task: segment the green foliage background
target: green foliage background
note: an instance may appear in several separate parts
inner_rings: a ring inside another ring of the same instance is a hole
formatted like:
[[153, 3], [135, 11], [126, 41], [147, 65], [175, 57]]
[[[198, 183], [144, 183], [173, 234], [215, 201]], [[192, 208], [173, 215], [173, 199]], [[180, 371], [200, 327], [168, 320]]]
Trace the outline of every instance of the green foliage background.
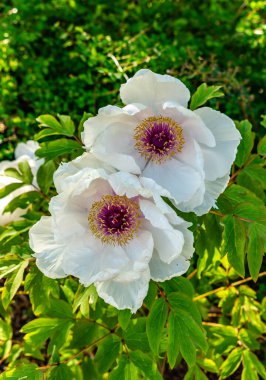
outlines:
[[[25, 220], [0, 229], [0, 276], [1, 286], [0, 319], [0, 364], [3, 371], [0, 379], [126, 379], [235, 379], [252, 380], [266, 377], [263, 362], [263, 334], [265, 330], [266, 304], [262, 260], [265, 242], [265, 136], [265, 90], [266, 75], [265, 62], [265, 1], [191, 0], [118, 1], [52, 0], [9, 0], [0, 3], [0, 118], [1, 146], [0, 159], [13, 157], [13, 150], [18, 141], [36, 137], [43, 144], [39, 155], [47, 159], [38, 178], [42, 193], [30, 192], [10, 203], [9, 210], [30, 205]], [[193, 223], [196, 252], [186, 278], [179, 278], [157, 285], [152, 283], [143, 307], [136, 315], [117, 311], [97, 298], [93, 287], [84, 290], [74, 278], [56, 281], [46, 278], [36, 268], [27, 240], [28, 229], [47, 211], [49, 198], [53, 195], [52, 173], [61, 160], [68, 160], [81, 153], [81, 148], [73, 136], [80, 133], [78, 125], [84, 112], [95, 114], [100, 106], [119, 103], [119, 86], [139, 69], [144, 67], [181, 78], [193, 93], [201, 83], [221, 86], [225, 96], [209, 100], [208, 105], [225, 112], [234, 119], [243, 137], [232, 173], [230, 185], [218, 202], [219, 209], [204, 216], [182, 215]], [[39, 129], [35, 118], [44, 114], [71, 115], [76, 127], [66, 118], [62, 124], [62, 135], [43, 139], [42, 133], [50, 124], [37, 119], [44, 129]], [[28, 184], [32, 179], [28, 167], [23, 167], [20, 174]], [[54, 151], [54, 146], [60, 146], [64, 138], [65, 151]]]

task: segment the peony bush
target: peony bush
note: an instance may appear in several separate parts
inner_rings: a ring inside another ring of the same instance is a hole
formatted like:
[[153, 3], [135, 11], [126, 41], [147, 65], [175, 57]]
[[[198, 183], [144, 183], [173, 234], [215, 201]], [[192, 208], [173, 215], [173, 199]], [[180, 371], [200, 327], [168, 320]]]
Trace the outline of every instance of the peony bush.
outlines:
[[[146, 69], [139, 71], [119, 88], [124, 107], [109, 105], [100, 109], [96, 116], [84, 114], [77, 127], [68, 115], [42, 115], [37, 118], [40, 128], [34, 140], [17, 146], [14, 161], [0, 163], [0, 207], [1, 278], [6, 278], [1, 301], [2, 360], [5, 369], [0, 378], [55, 379], [162, 379], [182, 373], [184, 379], [228, 378], [242, 367], [241, 379], [266, 378], [265, 370], [256, 351], [260, 351], [262, 335], [265, 330], [263, 308], [265, 302], [257, 303], [255, 290], [245, 284], [266, 274], [260, 271], [265, 244], [264, 167], [265, 144], [263, 139], [255, 148], [249, 121], [235, 122], [228, 116], [205, 105], [209, 100], [223, 95], [219, 86], [201, 85], [191, 97], [188, 88], [178, 79]], [[31, 304], [33, 315], [26, 315], [26, 322], [21, 328], [24, 344], [13, 343], [7, 312], [16, 303], [20, 294]], [[215, 296], [214, 306], [208, 301]], [[251, 277], [245, 277], [247, 269]]]

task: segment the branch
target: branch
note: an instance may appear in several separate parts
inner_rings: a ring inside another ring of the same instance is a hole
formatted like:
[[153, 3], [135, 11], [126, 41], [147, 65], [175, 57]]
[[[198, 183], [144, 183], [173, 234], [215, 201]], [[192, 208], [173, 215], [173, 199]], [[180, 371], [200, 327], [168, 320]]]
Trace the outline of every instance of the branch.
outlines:
[[[234, 287], [250, 281], [252, 280], [252, 277], [248, 277], [248, 278], [241, 280], [238, 281], [233, 283], [228, 286], [219, 287], [219, 288], [213, 290], [200, 295], [193, 298], [193, 301], [197, 301], [204, 298], [208, 297], [208, 296], [216, 293], [230, 288], [230, 287]], [[263, 272], [259, 274], [258, 277], [262, 277], [266, 275], [266, 272]]]

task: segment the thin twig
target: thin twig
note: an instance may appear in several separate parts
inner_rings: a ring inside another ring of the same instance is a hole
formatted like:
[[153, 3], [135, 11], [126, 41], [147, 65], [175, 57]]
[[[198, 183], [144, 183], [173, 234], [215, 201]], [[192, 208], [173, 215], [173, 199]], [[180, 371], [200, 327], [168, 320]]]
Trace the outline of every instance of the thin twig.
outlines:
[[125, 74], [123, 69], [117, 59], [113, 54], [109, 53], [108, 56], [109, 57], [113, 60], [118, 69], [123, 75], [126, 80], [127, 80], [130, 78], [126, 75], [128, 74]]
[[[204, 298], [208, 297], [208, 296], [216, 293], [242, 284], [248, 282], [252, 280], [252, 277], [248, 277], [248, 278], [241, 280], [238, 281], [228, 285], [228, 286], [219, 287], [219, 288], [213, 290], [200, 295], [193, 298], [193, 301], [197, 301]], [[266, 271], [259, 274], [258, 277], [262, 277], [266, 275]]]

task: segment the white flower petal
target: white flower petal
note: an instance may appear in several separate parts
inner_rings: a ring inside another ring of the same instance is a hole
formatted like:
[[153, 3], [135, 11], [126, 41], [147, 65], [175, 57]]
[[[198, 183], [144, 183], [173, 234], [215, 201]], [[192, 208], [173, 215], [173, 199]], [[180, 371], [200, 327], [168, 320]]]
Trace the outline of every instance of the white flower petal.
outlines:
[[184, 245], [184, 238], [182, 232], [176, 229], [172, 228], [168, 230], [151, 227], [150, 230], [153, 236], [155, 248], [159, 255], [162, 261], [168, 264], [170, 263], [182, 253], [183, 254], [182, 250]]
[[206, 145], [210, 147], [214, 147], [216, 143], [215, 138], [212, 132], [212, 130], [207, 127], [201, 118], [198, 114], [188, 109], [178, 105], [169, 103], [163, 104], [162, 109], [164, 110], [164, 114], [172, 118], [182, 127], [185, 132], [189, 133], [191, 137], [200, 143]]
[[231, 166], [235, 158], [237, 150], [241, 137], [232, 120], [227, 116], [219, 112], [207, 107], [202, 107], [194, 112], [201, 117], [205, 124], [212, 132], [216, 140], [216, 147], [212, 149], [206, 147], [202, 147], [205, 165], [204, 166], [207, 180], [212, 181], [220, 177], [225, 176], [228, 171], [230, 171]]
[[127, 255], [131, 262], [129, 270], [130, 269], [135, 272], [143, 271], [147, 269], [150, 260], [152, 256], [154, 244], [152, 234], [148, 231], [140, 231], [135, 238], [131, 240], [124, 248]]
[[115, 171], [110, 166], [106, 165], [101, 161], [96, 158], [95, 156], [90, 153], [84, 152], [82, 155], [71, 161], [67, 163], [62, 163], [54, 173], [53, 179], [57, 192], [61, 192], [68, 189], [68, 185], [71, 180], [68, 179], [68, 177], [71, 177], [79, 172], [83, 169], [97, 169], [102, 168], [106, 171], [111, 172]]
[[190, 265], [189, 261], [187, 260], [181, 255], [169, 264], [166, 263], [161, 260], [157, 252], [155, 251], [149, 265], [150, 266], [151, 278], [155, 281], [165, 281], [177, 276], [179, 276], [185, 273], [188, 269]]
[[230, 179], [230, 176], [228, 172], [224, 177], [216, 179], [215, 181], [206, 181], [205, 184], [206, 190], [204, 195], [204, 199], [201, 205], [195, 208], [195, 210], [194, 210], [197, 215], [201, 215], [205, 214], [212, 208], [216, 206], [216, 201], [220, 194], [225, 190]]
[[190, 200], [192, 198], [202, 185], [203, 181], [202, 177], [196, 170], [189, 166], [175, 159], [172, 159], [168, 161], [159, 165], [151, 162], [147, 165], [143, 172], [143, 176], [152, 178], [155, 181], [161, 186], [167, 189], [170, 193], [172, 198], [174, 198], [177, 203]]
[[134, 281], [123, 282], [121, 281], [115, 281], [115, 279], [103, 282], [95, 282], [96, 289], [100, 297], [104, 299], [105, 302], [112, 305], [118, 309], [122, 310], [125, 309], [130, 309], [132, 313], [135, 313], [141, 306], [146, 295], [147, 295], [150, 277], [149, 269], [148, 271], [143, 272], [140, 278]]
[[170, 101], [178, 103], [186, 107], [190, 98], [190, 93], [186, 86], [179, 80], [169, 75], [162, 75], [154, 73], [151, 70], [143, 69], [137, 72], [134, 76], [127, 81], [127, 83], [122, 85], [120, 91], [121, 100], [126, 104], [133, 103], [139, 103], [153, 107], [157, 104], [163, 103], [167, 101]]
[[35, 151], [40, 148], [40, 145], [36, 142], [32, 140], [30, 140], [25, 143], [21, 142], [17, 144], [14, 154], [16, 159], [20, 158], [20, 157], [25, 155], [34, 160], [36, 160]]
[[30, 243], [31, 248], [35, 251], [36, 263], [38, 267], [47, 277], [54, 278], [61, 278], [67, 276], [63, 269], [63, 262], [65, 258], [67, 248], [64, 244], [55, 242], [53, 231], [52, 218], [47, 216], [43, 216], [29, 231]]
[[96, 281], [106, 281], [113, 278], [120, 273], [123, 272], [123, 268], [128, 268], [129, 260], [123, 247], [104, 244], [98, 239], [90, 235], [89, 230], [87, 236], [83, 236], [79, 241], [74, 240], [70, 243], [71, 247], [69, 249], [71, 253], [64, 264], [64, 268], [67, 273], [76, 276], [85, 287]]
[[171, 227], [166, 217], [154, 204], [151, 200], [144, 199], [140, 199], [139, 201], [139, 205], [142, 212], [146, 220], [148, 220], [151, 224], [153, 226], [157, 228], [166, 229], [170, 229]]

